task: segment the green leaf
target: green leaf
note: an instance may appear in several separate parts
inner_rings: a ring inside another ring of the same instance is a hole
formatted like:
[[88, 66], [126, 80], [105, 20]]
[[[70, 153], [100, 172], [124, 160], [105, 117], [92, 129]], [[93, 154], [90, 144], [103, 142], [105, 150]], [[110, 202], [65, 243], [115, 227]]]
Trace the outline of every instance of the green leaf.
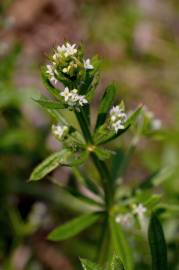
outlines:
[[98, 115], [96, 125], [96, 129], [104, 123], [106, 119], [108, 112], [111, 106], [114, 101], [116, 93], [116, 88], [114, 84], [112, 84], [107, 87], [105, 91], [101, 101], [100, 103]]
[[126, 270], [133, 270], [134, 268], [132, 254], [127, 240], [126, 237], [119, 224], [117, 224], [113, 216], [110, 219], [110, 228], [112, 240], [112, 243], [116, 254], [118, 255], [122, 262]]
[[86, 259], [80, 259], [82, 266], [84, 270], [102, 270], [102, 268], [98, 265]]
[[65, 155], [70, 152], [69, 151], [65, 149], [63, 150], [52, 154], [36, 167], [33, 171], [30, 177], [30, 180], [39, 180], [43, 178], [45, 176], [52, 171], [61, 164], [64, 162], [64, 155]]
[[100, 216], [100, 214], [98, 213], [88, 213], [90, 214], [85, 214], [72, 220], [65, 224], [58, 227], [54, 230], [48, 235], [48, 239], [54, 241], [58, 241], [67, 239], [72, 237], [78, 234], [85, 229], [91, 225], [95, 223], [96, 223]]
[[52, 171], [60, 165], [71, 166], [77, 166], [82, 164], [87, 158], [88, 157], [88, 153], [86, 151], [78, 153], [79, 152], [75, 153], [72, 152], [68, 149], [63, 149], [63, 150], [52, 154], [36, 167], [33, 171], [30, 177], [30, 180], [33, 181], [39, 180], [46, 176], [46, 175]]
[[108, 270], [125, 270], [122, 262], [120, 258], [120, 257], [115, 254], [114, 254], [112, 258], [111, 264], [110, 265], [110, 269]]
[[99, 147], [96, 147], [94, 151], [97, 156], [100, 160], [105, 160], [110, 158], [112, 154], [113, 155], [115, 154], [115, 152], [110, 150]]
[[136, 120], [140, 114], [142, 109], [142, 106], [139, 106], [135, 111], [131, 113], [127, 120], [125, 124], [125, 127], [129, 126], [127, 125], [132, 125]]
[[129, 124], [125, 129], [123, 129], [118, 131], [118, 133], [115, 132], [115, 131], [107, 129], [105, 124], [101, 126], [96, 130], [96, 131], [93, 137], [94, 140], [96, 145], [99, 145], [104, 144], [118, 137], [127, 131], [130, 126]]
[[121, 170], [124, 159], [125, 158], [124, 151], [121, 150], [123, 149], [118, 149], [115, 154], [114, 156], [113, 154], [112, 161], [112, 166], [111, 170], [112, 180], [115, 182], [118, 178], [119, 177], [121, 176]]
[[149, 242], [152, 258], [152, 270], [166, 270], [168, 269], [167, 254], [167, 248], [163, 231], [162, 227], [159, 220], [156, 215], [157, 214], [153, 214], [151, 217], [149, 226], [148, 235]]
[[43, 107], [50, 109], [64, 109], [65, 107], [65, 105], [59, 101], [57, 101], [59, 102], [55, 101], [47, 100], [49, 99], [43, 97], [43, 98], [38, 99], [34, 99], [34, 101], [35, 101], [41, 105]]
[[63, 123], [65, 125], [69, 126], [68, 122], [66, 120], [61, 113], [60, 111], [60, 113], [56, 110], [51, 109], [47, 109], [48, 112], [52, 118], [56, 123]]

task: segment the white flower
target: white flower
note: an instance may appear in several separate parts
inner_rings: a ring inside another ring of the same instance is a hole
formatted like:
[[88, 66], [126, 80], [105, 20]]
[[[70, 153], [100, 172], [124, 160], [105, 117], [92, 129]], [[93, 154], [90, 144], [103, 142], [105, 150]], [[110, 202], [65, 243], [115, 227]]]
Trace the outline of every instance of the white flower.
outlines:
[[116, 133], [120, 130], [125, 128], [124, 124], [127, 118], [126, 114], [125, 114], [123, 109], [118, 106], [113, 106], [111, 110], [110, 111], [110, 127], [115, 130]]
[[58, 56], [58, 55], [60, 56], [64, 55], [66, 57], [71, 56], [77, 53], [76, 44], [71, 45], [70, 43], [66, 43], [65, 45], [59, 46], [57, 48], [57, 54], [55, 52], [54, 57], [53, 59], [56, 60], [56, 59]]
[[86, 69], [93, 69], [94, 68], [90, 61], [90, 59], [85, 59], [87, 60], [83, 60], [85, 70]]
[[80, 106], [84, 106], [83, 105], [88, 103], [87, 99], [83, 96], [81, 96], [83, 95], [79, 96], [78, 101]]
[[72, 44], [66, 43], [66, 52], [64, 52], [68, 55], [67, 56], [73, 55], [77, 53], [77, 49], [75, 48], [76, 46], [76, 44], [70, 45]]
[[49, 76], [50, 81], [55, 83], [56, 84], [57, 83], [57, 79], [55, 78], [55, 74], [53, 73], [57, 70], [54, 71], [53, 66], [49, 64], [46, 66], [47, 68], [46, 72]]
[[143, 219], [144, 215], [144, 214], [147, 210], [148, 209], [144, 207], [143, 204], [139, 203], [138, 205], [134, 205], [133, 213], [137, 215], [138, 215], [138, 217]]
[[71, 107], [75, 107], [75, 105], [77, 109], [79, 109], [78, 107], [88, 103], [88, 102], [84, 95], [78, 95], [78, 90], [76, 89], [74, 89], [70, 91], [68, 87], [66, 87], [63, 92], [62, 91], [60, 95], [64, 97], [64, 101]]
[[123, 129], [124, 129], [124, 125], [123, 125], [121, 120], [118, 120], [118, 121], [112, 124], [113, 129], [114, 127], [116, 134], [118, 132], [118, 130]]
[[68, 129], [68, 127], [64, 125], [65, 126], [61, 125], [52, 125], [52, 132], [56, 138], [57, 136], [58, 139], [62, 139], [65, 134], [67, 133]]
[[152, 122], [152, 128], [155, 130], [159, 130], [161, 128], [162, 124], [161, 120], [159, 119], [154, 119]]
[[118, 106], [113, 106], [111, 110], [110, 109], [110, 114], [111, 118], [114, 117], [112, 118], [116, 117], [114, 118], [120, 118], [126, 120], [126, 115], [123, 110], [124, 109], [122, 109], [117, 105]]
[[59, 94], [64, 97], [65, 102], [67, 102], [71, 96], [71, 94], [68, 87], [65, 87], [64, 91]]
[[115, 221], [116, 219], [116, 223], [118, 223], [122, 225], [124, 227], [128, 228], [132, 227], [132, 226], [134, 222], [133, 217], [130, 213], [125, 213], [127, 214], [121, 214], [117, 215]]
[[144, 214], [146, 213], [147, 209], [147, 208], [143, 206], [144, 205], [140, 203], [137, 205], [133, 205], [133, 212], [136, 216], [137, 215], [139, 223], [140, 223], [141, 229], [142, 230], [144, 234], [146, 234], [147, 226], [147, 220]]

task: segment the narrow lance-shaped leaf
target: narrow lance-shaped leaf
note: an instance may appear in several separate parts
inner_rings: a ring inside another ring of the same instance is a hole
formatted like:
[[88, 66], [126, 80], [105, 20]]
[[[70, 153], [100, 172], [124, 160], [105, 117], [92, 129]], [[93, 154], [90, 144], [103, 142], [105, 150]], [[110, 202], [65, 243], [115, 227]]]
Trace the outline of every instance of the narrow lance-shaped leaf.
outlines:
[[127, 240], [126, 237], [119, 224], [117, 224], [113, 216], [110, 219], [110, 228], [112, 240], [112, 243], [116, 254], [118, 255], [122, 262], [126, 270], [133, 270], [134, 268], [132, 254]]
[[47, 97], [41, 97], [43, 98], [35, 99], [33, 100], [35, 101], [41, 105], [41, 106], [46, 108], [49, 109], [64, 109], [65, 107], [65, 105], [60, 101], [52, 101], [46, 98]]
[[54, 241], [58, 241], [67, 239], [72, 237], [78, 234], [85, 229], [91, 225], [95, 223], [96, 223], [100, 216], [100, 214], [98, 213], [88, 213], [90, 214], [85, 214], [72, 220], [65, 224], [60, 226], [55, 229], [48, 235], [48, 239]]
[[102, 270], [102, 268], [98, 265], [97, 264], [90, 261], [86, 259], [80, 259], [82, 266], [84, 270]]
[[36, 181], [41, 179], [60, 165], [71, 166], [76, 166], [80, 165], [87, 159], [88, 155], [89, 154], [85, 151], [80, 153], [74, 153], [72, 152], [68, 149], [63, 149], [63, 150], [52, 154], [36, 167], [33, 171], [30, 177], [30, 180]]
[[166, 244], [163, 230], [159, 220], [156, 215], [155, 212], [151, 217], [149, 226], [148, 235], [150, 247], [152, 258], [152, 270], [168, 270], [167, 253], [167, 248]]
[[111, 106], [114, 101], [116, 93], [116, 88], [114, 84], [112, 84], [107, 87], [105, 91], [101, 101], [100, 103], [98, 115], [96, 125], [96, 129], [104, 123], [106, 119], [108, 112]]

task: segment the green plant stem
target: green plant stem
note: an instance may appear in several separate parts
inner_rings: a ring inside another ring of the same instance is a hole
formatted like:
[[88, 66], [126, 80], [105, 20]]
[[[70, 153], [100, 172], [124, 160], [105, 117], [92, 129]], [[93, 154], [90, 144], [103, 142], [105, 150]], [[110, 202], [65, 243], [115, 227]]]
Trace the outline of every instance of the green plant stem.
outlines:
[[[93, 161], [94, 165], [95, 165], [100, 175], [104, 189], [106, 206], [106, 210], [109, 210], [112, 204], [112, 194], [110, 186], [111, 180], [110, 174], [106, 165], [105, 162], [101, 161], [96, 155], [95, 153], [91, 152], [91, 157]], [[93, 140], [89, 127], [86, 117], [83, 110], [79, 111], [81, 112], [75, 112], [76, 116], [78, 120], [82, 131], [85, 139], [87, 143], [93, 145]]]

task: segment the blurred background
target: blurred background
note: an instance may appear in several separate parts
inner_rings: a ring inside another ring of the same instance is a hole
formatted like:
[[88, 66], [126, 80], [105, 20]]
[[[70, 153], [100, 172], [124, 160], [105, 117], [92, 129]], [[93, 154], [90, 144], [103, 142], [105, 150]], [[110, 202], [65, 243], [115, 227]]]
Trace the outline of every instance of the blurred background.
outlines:
[[[62, 192], [56, 185], [47, 179], [37, 183], [28, 183], [29, 176], [33, 168], [50, 153], [59, 147], [50, 134], [51, 119], [32, 99], [46, 92], [41, 80], [40, 66], [47, 63], [47, 58], [53, 47], [68, 40], [72, 43], [84, 43], [87, 57], [97, 54], [103, 59], [101, 79], [93, 106], [95, 116], [96, 106], [106, 85], [112, 81], [116, 81], [119, 89], [118, 96], [125, 101], [128, 110], [133, 109], [136, 105], [145, 104], [161, 121], [165, 136], [161, 138], [143, 138], [125, 176], [126, 185], [130, 186], [141, 180], [147, 175], [166, 165], [172, 167], [173, 173], [168, 175], [167, 179], [162, 185], [163, 199], [173, 203], [177, 206], [179, 201], [179, 124], [179, 21], [179, 2], [175, 0], [83, 0], [1, 0], [0, 5], [0, 184], [0, 269], [6, 270], [35, 270], [80, 269], [78, 260], [79, 256], [94, 259], [96, 247], [96, 239], [99, 232], [97, 228], [93, 228], [76, 238], [65, 242], [54, 244], [46, 240], [47, 233], [57, 224], [62, 223], [78, 213], [83, 207], [80, 203]], [[179, 252], [179, 214], [174, 213], [169, 221], [165, 222], [166, 237], [168, 242], [170, 270], [179, 269], [179, 262], [177, 256]], [[134, 255], [139, 263], [137, 269], [149, 269], [150, 256], [148, 249], [144, 253], [146, 243], [139, 240], [138, 252]], [[54, 178], [74, 186], [74, 179], [65, 167], [54, 172]], [[120, 148], [120, 144], [116, 141], [116, 146]]]

